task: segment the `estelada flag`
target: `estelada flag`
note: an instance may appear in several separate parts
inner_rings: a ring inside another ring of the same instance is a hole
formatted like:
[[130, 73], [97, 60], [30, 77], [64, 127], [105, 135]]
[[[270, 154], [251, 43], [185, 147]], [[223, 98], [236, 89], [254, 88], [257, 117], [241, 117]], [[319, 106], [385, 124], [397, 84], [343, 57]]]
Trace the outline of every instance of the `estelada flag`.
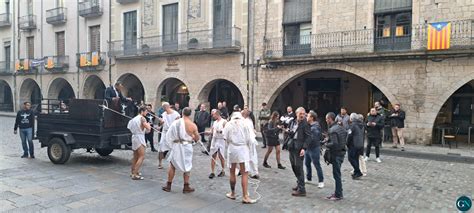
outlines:
[[440, 50], [449, 49], [450, 47], [451, 27], [451, 23], [449, 22], [439, 22], [435, 23], [430, 23], [428, 26], [428, 38], [427, 49], [430, 50]]

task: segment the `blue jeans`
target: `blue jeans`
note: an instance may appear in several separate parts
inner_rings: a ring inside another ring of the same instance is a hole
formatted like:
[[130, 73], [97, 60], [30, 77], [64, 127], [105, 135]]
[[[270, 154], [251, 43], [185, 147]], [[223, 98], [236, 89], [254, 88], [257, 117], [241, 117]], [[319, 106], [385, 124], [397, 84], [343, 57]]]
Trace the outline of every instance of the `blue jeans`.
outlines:
[[331, 162], [332, 164], [333, 171], [333, 175], [335, 182], [335, 187], [336, 185], [335, 192], [335, 196], [339, 198], [342, 198], [343, 196], [342, 181], [341, 172], [341, 166], [344, 160], [344, 156], [343, 155], [341, 156], [334, 156], [333, 162]]
[[24, 153], [22, 154], [27, 157], [29, 152], [31, 158], [31, 156], [34, 156], [34, 147], [32, 139], [33, 137], [33, 129], [31, 128], [28, 128], [24, 129], [20, 129], [19, 131], [23, 149]]
[[318, 146], [319, 147], [314, 147], [310, 149], [307, 149], [305, 153], [305, 164], [307, 173], [306, 178], [311, 181], [312, 179], [312, 171], [311, 162], [313, 163], [316, 169], [318, 177], [319, 182], [324, 182], [324, 178], [323, 173], [320, 162], [320, 147]]

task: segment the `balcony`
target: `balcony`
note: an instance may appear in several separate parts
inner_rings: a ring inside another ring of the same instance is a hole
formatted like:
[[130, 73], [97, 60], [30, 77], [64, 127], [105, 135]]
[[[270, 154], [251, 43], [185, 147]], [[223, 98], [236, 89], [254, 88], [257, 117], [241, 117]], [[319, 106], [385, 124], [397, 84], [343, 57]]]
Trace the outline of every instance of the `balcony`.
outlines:
[[50, 24], [55, 25], [66, 23], [67, 19], [67, 8], [62, 7], [58, 7], [58, 8], [51, 9], [46, 11], [46, 22]]
[[20, 59], [15, 62], [15, 69], [16, 73], [23, 74], [31, 74], [35, 73], [36, 68], [34, 67], [32, 67], [32, 63], [31, 63], [33, 59]]
[[149, 56], [172, 55], [189, 54], [215, 53], [239, 52], [241, 47], [240, 38], [240, 29], [235, 27], [218, 32], [214, 30], [205, 30], [184, 32], [173, 35], [164, 35], [140, 38], [132, 41], [128, 40], [124, 41], [123, 40], [111, 42], [109, 55], [119, 58], [123, 58]]
[[126, 4], [139, 2], [139, 0], [116, 0], [117, 3], [122, 4]]
[[20, 30], [31, 30], [36, 28], [36, 16], [34, 15], [27, 15], [19, 18], [19, 26]]
[[353, 30], [327, 33], [316, 34], [291, 38], [272, 38], [265, 41], [265, 59], [275, 60], [297, 58], [310, 58], [314, 60], [324, 60], [329, 61], [334, 59], [347, 60], [350, 58], [378, 57], [388, 55], [394, 56], [407, 55], [415, 55], [438, 54], [448, 52], [473, 51], [474, 47], [474, 20], [458, 20], [456, 21], [451, 21], [451, 28], [450, 47], [448, 50], [434, 51], [427, 52], [428, 32], [428, 24], [413, 25], [404, 30], [405, 34], [401, 34], [397, 36], [385, 37], [374, 29]]
[[11, 25], [11, 15], [7, 13], [3, 13], [5, 14], [0, 14], [0, 27], [7, 27]]
[[103, 13], [101, 5], [101, 0], [84, 0], [83, 2], [79, 2], [78, 7], [79, 7], [78, 12], [79, 10], [79, 15], [85, 18], [100, 17]]
[[0, 64], [0, 75], [12, 75], [13, 73], [11, 68], [12, 68], [13, 63], [11, 62], [1, 61]]
[[87, 52], [83, 53], [78, 53], [76, 56], [77, 60], [76, 63], [79, 68], [85, 71], [99, 71], [103, 70], [106, 64], [106, 54], [103, 52]]
[[46, 58], [45, 56], [44, 67], [45, 69], [51, 72], [59, 72], [66, 71], [69, 67], [69, 57], [67, 56], [47, 56]]

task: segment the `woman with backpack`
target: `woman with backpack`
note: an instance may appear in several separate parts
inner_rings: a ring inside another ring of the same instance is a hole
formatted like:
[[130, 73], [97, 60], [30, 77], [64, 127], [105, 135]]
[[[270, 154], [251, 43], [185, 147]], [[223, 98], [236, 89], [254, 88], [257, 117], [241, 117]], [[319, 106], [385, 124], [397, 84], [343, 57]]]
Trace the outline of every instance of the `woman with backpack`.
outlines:
[[283, 126], [279, 124], [279, 113], [275, 111], [274, 111], [271, 116], [270, 120], [267, 126], [267, 128], [265, 132], [265, 136], [267, 141], [267, 147], [268, 145], [267, 151], [264, 158], [263, 166], [267, 168], [271, 168], [271, 167], [267, 162], [268, 158], [271, 153], [273, 149], [274, 146], [276, 150], [276, 159], [278, 164], [278, 168], [281, 169], [285, 169], [285, 167], [281, 165], [280, 156], [280, 148], [279, 135], [282, 130]]

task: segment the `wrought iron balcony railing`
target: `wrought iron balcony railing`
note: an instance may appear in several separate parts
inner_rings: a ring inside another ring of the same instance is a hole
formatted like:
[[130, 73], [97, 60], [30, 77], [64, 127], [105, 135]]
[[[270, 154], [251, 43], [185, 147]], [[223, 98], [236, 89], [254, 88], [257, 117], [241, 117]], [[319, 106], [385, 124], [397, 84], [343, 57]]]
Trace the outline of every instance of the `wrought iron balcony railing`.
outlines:
[[104, 52], [85, 52], [83, 53], [77, 53], [76, 56], [76, 65], [81, 69], [85, 71], [98, 71], [103, 70], [106, 64], [106, 53]]
[[125, 4], [139, 2], [139, 0], [116, 0], [117, 3], [121, 4]]
[[[296, 56], [315, 56], [344, 55], [393, 51], [423, 51], [427, 50], [428, 34], [428, 24], [412, 25], [403, 31], [406, 33], [395, 36], [385, 36], [374, 29], [353, 30], [309, 35], [305, 36], [275, 38], [267, 39], [265, 43], [265, 58], [278, 58]], [[474, 20], [460, 20], [451, 22], [450, 49], [467, 49], [474, 48]]]
[[0, 27], [6, 27], [11, 25], [11, 14], [7, 13], [2, 13], [4, 14], [0, 14]]
[[46, 11], [46, 22], [53, 25], [65, 23], [67, 20], [67, 8], [62, 7], [58, 7], [58, 8], [51, 9]]
[[36, 16], [34, 15], [27, 15], [19, 18], [19, 28], [22, 30], [31, 30], [36, 28]]
[[235, 27], [233, 28], [229, 28], [221, 31], [211, 30], [190, 31], [171, 35], [164, 35], [140, 38], [136, 40], [126, 40], [114, 41], [110, 43], [110, 47], [109, 54], [116, 57], [129, 56], [152, 55], [156, 54], [202, 52], [205, 51], [221, 50], [232, 51], [238, 51], [241, 45], [240, 38], [240, 29]]
[[5, 61], [1, 61], [0, 64], [0, 75], [9, 75], [13, 74], [12, 70], [13, 66], [13, 63], [11, 62]]
[[57, 72], [66, 71], [69, 67], [69, 56], [47, 56], [46, 58], [45, 56], [44, 67], [45, 69], [52, 72]]
[[97, 17], [102, 15], [103, 13], [101, 4], [101, 0], [84, 0], [83, 2], [79, 2], [78, 5], [79, 9], [78, 10], [80, 16], [85, 17]]
[[33, 59], [18, 59], [15, 63], [15, 70], [17, 73], [26, 74], [31, 74], [35, 72], [36, 68], [37, 67], [33, 67], [32, 64]]

